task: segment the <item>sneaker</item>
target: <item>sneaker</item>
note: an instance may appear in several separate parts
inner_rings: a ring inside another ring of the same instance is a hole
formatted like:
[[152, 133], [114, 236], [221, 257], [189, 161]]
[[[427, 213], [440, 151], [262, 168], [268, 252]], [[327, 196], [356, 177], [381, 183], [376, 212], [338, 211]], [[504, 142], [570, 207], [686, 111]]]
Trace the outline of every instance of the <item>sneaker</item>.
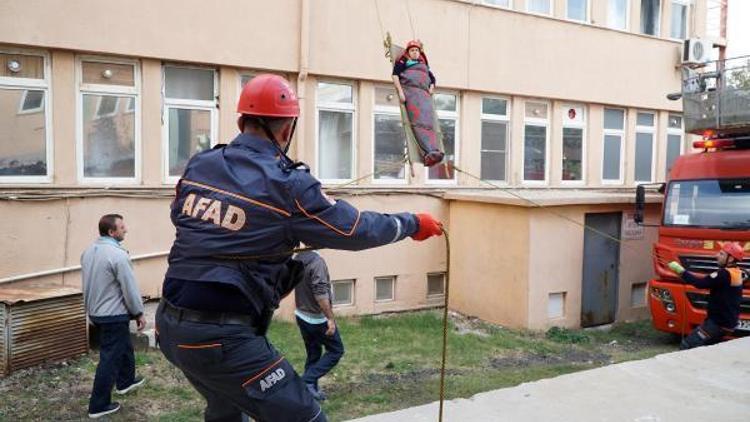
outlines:
[[308, 391], [316, 401], [321, 401], [323, 400], [318, 390], [315, 386], [314, 384], [306, 384], [307, 389]]
[[317, 387], [317, 391], [320, 397], [320, 401], [324, 401], [327, 400], [327, 396], [325, 392], [319, 387]]
[[98, 412], [89, 412], [88, 415], [89, 418], [94, 419], [102, 417], [119, 411], [121, 407], [119, 403], [115, 402], [112, 402], [104, 409]]
[[131, 391], [139, 387], [145, 383], [145, 378], [137, 376], [131, 384], [125, 388], [121, 389], [116, 388], [115, 391], [117, 394], [122, 395], [126, 394]]

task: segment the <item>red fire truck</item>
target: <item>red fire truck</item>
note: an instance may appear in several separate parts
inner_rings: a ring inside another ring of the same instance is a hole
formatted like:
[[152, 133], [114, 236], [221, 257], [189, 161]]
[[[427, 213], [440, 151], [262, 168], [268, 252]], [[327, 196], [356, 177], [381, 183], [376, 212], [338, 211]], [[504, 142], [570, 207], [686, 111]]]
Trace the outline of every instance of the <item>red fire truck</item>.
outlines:
[[[701, 135], [702, 139], [692, 144], [699, 152], [679, 156], [673, 164], [666, 182], [658, 188], [664, 195], [661, 219], [658, 229], [658, 239], [653, 248], [653, 260], [656, 277], [649, 282], [648, 299], [654, 327], [662, 331], [686, 335], [705, 319], [708, 293], [685, 283], [666, 266], [671, 261], [678, 261], [688, 270], [699, 273], [710, 273], [718, 269], [716, 255], [724, 242], [737, 241], [743, 246], [746, 254], [750, 254], [750, 77], [750, 62], [746, 61], [740, 66], [729, 68], [725, 62], [717, 62], [713, 71], [687, 74], [683, 81], [682, 97], [686, 132]], [[744, 284], [740, 321], [734, 332], [735, 336], [750, 335], [750, 281]], [[640, 185], [636, 193], [636, 222], [642, 223], [646, 186]], [[750, 273], [750, 258], [745, 258], [739, 265], [746, 273]], [[731, 72], [747, 72], [738, 75]]]

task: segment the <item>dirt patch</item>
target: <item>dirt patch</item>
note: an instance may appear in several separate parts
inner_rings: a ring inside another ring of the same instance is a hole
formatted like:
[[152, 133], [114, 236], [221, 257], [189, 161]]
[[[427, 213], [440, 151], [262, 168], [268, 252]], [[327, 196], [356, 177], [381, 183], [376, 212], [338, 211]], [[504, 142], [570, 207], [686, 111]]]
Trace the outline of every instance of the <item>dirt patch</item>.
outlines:
[[[488, 330], [488, 324], [476, 317], [466, 316], [456, 312], [449, 311], [449, 317], [457, 334], [461, 335], [472, 334], [483, 337], [488, 337], [492, 334]], [[493, 326], [497, 328], [502, 328], [499, 326]]]
[[611, 358], [608, 354], [572, 348], [557, 354], [547, 353], [517, 353], [508, 356], [496, 357], [490, 359], [489, 366], [494, 369], [524, 368], [532, 366], [543, 365], [578, 364], [603, 365], [611, 363]]

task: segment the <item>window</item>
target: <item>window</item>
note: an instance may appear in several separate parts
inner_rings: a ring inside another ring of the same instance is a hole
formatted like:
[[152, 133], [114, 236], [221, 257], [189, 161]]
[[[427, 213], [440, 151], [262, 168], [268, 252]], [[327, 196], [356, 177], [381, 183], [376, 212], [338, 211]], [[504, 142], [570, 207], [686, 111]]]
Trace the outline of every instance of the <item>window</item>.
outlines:
[[636, 122], [635, 166], [635, 182], [649, 182], [653, 181], [653, 158], [655, 127], [655, 113], [638, 112]]
[[350, 180], [354, 173], [354, 94], [352, 85], [347, 84], [320, 82], [317, 88], [318, 128], [318, 170], [320, 178], [327, 181], [343, 181]]
[[217, 92], [216, 73], [214, 69], [166, 65], [164, 69], [164, 146], [165, 150], [164, 159], [165, 179], [169, 182], [175, 182], [182, 174], [189, 159], [194, 154], [211, 148], [216, 139], [217, 99]]
[[548, 296], [548, 319], [555, 319], [564, 317], [565, 313], [565, 300], [566, 292], [559, 292], [557, 293], [550, 293]]
[[641, 33], [650, 35], [659, 36], [661, 0], [641, 0]]
[[348, 280], [341, 280], [332, 282], [332, 286], [333, 306], [345, 306], [354, 304], [354, 279]]
[[647, 283], [636, 283], [631, 285], [631, 307], [642, 307], [646, 305], [646, 289]]
[[671, 5], [671, 18], [670, 37], [677, 39], [685, 39], [687, 36], [687, 28], [689, 5], [689, 0], [672, 0]]
[[625, 123], [625, 111], [621, 109], [613, 109], [605, 108], [603, 125], [604, 129], [602, 171], [602, 183], [623, 183], [622, 164], [622, 153], [624, 145]]
[[445, 155], [443, 162], [427, 169], [428, 174], [427, 181], [440, 181], [452, 183], [455, 182], [455, 172], [453, 168], [458, 159], [458, 103], [457, 96], [453, 94], [443, 93], [434, 94], [434, 102], [441, 132]]
[[375, 277], [376, 289], [376, 294], [375, 301], [377, 302], [390, 301], [394, 300], [394, 296], [396, 277], [394, 276], [389, 276], [385, 277]]
[[608, 0], [607, 26], [614, 29], [627, 30], [628, 26], [630, 5], [629, 4], [629, 0]]
[[566, 17], [571, 20], [574, 20], [584, 22], [588, 22], [588, 0], [567, 0], [566, 7]]
[[552, 7], [552, 0], [527, 0], [527, 11], [529, 12], [548, 15], [552, 14], [551, 5]]
[[585, 112], [583, 106], [565, 106], [563, 109], [563, 119], [562, 180], [570, 182], [579, 182], [583, 181], [584, 175], [583, 157], [585, 156]]
[[24, 51], [8, 50], [0, 50], [0, 182], [21, 183], [49, 182], [51, 175], [51, 115], [47, 112], [49, 105], [49, 86], [48, 57], [43, 54]]
[[374, 129], [374, 173], [373, 178], [375, 182], [396, 183], [406, 183], [406, 166], [403, 161], [406, 153], [406, 138], [400, 112], [398, 96], [394, 87], [375, 87]]
[[507, 99], [495, 98], [482, 98], [481, 123], [481, 178], [486, 180], [507, 181], [508, 144], [509, 136], [509, 105]]
[[240, 75], [240, 90], [252, 79], [253, 79], [256, 75], [252, 73], [243, 73], [241, 74]]
[[523, 160], [523, 182], [542, 183], [547, 181], [547, 140], [549, 120], [549, 104], [540, 102], [526, 102], [525, 106], [524, 129]]
[[433, 273], [427, 275], [427, 296], [441, 296], [445, 294], [445, 273]]
[[667, 134], [666, 168], [665, 178], [668, 176], [675, 161], [683, 152], [683, 137], [682, 116], [669, 114]]
[[488, 5], [510, 8], [512, 6], [511, 1], [512, 0], [482, 0], [482, 3]]
[[78, 179], [82, 181], [121, 182], [135, 182], [138, 177], [139, 128], [137, 99], [139, 94], [139, 85], [136, 62], [131, 61], [91, 58], [83, 57], [78, 60], [79, 79], [78, 142]]

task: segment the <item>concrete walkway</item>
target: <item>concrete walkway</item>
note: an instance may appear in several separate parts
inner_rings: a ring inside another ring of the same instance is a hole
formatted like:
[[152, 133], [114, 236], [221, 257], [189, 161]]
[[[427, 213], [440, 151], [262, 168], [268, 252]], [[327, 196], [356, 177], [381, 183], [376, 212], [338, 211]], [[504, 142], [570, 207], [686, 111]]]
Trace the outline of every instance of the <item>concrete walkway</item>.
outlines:
[[[644, 360], [623, 363], [524, 384], [514, 387], [478, 394], [468, 399], [457, 399], [446, 403], [444, 421], [475, 421], [594, 422], [683, 422], [687, 421], [750, 422], [750, 337], [708, 347], [665, 354]], [[426, 405], [358, 419], [357, 422], [404, 422], [437, 421], [438, 402]]]

